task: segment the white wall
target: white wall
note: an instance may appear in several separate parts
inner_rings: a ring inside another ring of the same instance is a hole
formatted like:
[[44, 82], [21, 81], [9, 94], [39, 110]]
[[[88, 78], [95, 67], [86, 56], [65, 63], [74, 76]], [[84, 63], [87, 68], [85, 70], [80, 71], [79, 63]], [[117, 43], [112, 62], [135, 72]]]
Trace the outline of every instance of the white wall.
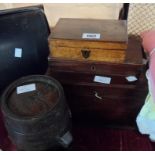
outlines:
[[[62, 17], [69, 18], [85, 18], [108, 19], [118, 19], [120, 8], [121, 10], [122, 4], [123, 3], [117, 3], [119, 4], [113, 3], [109, 3], [111, 4], [106, 3], [96, 4], [77, 3], [70, 4], [72, 3], [67, 4], [59, 3], [60, 4], [52, 3], [45, 3], [44, 6], [46, 15], [50, 26], [54, 26], [55, 25], [59, 18], [64, 18]], [[0, 9], [3, 9], [12, 8], [26, 6], [35, 5], [37, 4], [25, 3], [0, 3]]]

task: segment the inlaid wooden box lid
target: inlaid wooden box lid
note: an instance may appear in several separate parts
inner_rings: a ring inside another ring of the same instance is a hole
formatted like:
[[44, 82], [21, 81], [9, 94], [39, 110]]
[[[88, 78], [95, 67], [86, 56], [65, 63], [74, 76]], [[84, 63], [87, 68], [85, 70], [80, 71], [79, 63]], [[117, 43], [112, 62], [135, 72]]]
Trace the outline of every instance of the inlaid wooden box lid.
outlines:
[[79, 19], [63, 18], [58, 21], [58, 22], [51, 33], [49, 37], [49, 45], [51, 52], [51, 56], [54, 57], [60, 57], [74, 59], [83, 59], [101, 61], [116, 62], [120, 62], [124, 61], [125, 57], [125, 51], [127, 48], [128, 39], [127, 34], [127, 24], [125, 20], [109, 20], [87, 19]]

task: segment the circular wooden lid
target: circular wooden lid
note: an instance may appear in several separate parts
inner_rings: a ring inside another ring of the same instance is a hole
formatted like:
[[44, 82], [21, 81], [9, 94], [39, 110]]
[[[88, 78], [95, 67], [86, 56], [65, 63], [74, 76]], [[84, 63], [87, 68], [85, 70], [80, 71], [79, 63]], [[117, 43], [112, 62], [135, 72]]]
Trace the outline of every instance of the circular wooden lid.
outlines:
[[[35, 90], [19, 93], [17, 89], [18, 87], [11, 92], [8, 98], [8, 103], [7, 103], [10, 110], [15, 114], [21, 116], [27, 117], [31, 117], [39, 115], [44, 113], [48, 111], [53, 108], [56, 104], [58, 100], [59, 96], [59, 92], [57, 88], [53, 85], [41, 82], [35, 82], [37, 83], [33, 83], [34, 86], [35, 84]], [[23, 83], [25, 84], [20, 86], [26, 86], [31, 85], [33, 84], [31, 83]]]

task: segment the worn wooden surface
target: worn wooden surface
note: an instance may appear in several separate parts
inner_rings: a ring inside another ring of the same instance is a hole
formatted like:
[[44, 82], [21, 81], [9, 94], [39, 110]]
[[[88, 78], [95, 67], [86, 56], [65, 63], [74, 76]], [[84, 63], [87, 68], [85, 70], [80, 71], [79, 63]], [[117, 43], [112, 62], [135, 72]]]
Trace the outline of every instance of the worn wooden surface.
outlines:
[[[121, 50], [117, 50], [117, 53], [116, 50], [111, 50], [95, 49], [86, 49], [78, 48], [58, 47], [54, 47], [52, 48], [51, 57], [67, 59], [78, 60], [90, 60], [97, 61], [95, 60], [99, 61], [112, 62], [120, 63], [118, 62], [123, 62], [125, 57], [125, 51]], [[85, 55], [83, 55], [83, 50], [85, 53], [85, 51], [87, 52], [88, 50], [88, 57], [85, 57]]]
[[[36, 75], [32, 76], [24, 77], [14, 82], [2, 95], [1, 100], [1, 105], [2, 103], [1, 109], [3, 113], [5, 126], [7, 130], [9, 137], [16, 146], [17, 146], [18, 150], [26, 150], [30, 151], [37, 150], [46, 150], [49, 148], [55, 148], [63, 146], [69, 144], [72, 140], [70, 142], [64, 137], [65, 143], [61, 141], [61, 137], [70, 131], [71, 124], [70, 119], [70, 110], [67, 105], [62, 87], [55, 79], [46, 76]], [[31, 91], [28, 91], [28, 88], [23, 89], [25, 92], [16, 93], [16, 88], [19, 86], [23, 86], [29, 84], [33, 84], [31, 83], [35, 84], [35, 90]], [[61, 119], [61, 124], [60, 122]]]
[[125, 61], [122, 63], [113, 63], [103, 62], [84, 60], [86, 61], [74, 60], [67, 60], [63, 59], [55, 58], [50, 57], [49, 61], [49, 65], [52, 70], [61, 71], [81, 73], [99, 74], [118, 75], [122, 75], [126, 76], [131, 75], [136, 75], [141, 73], [145, 66], [142, 61], [143, 57], [141, 50], [141, 46], [140, 42], [133, 37], [130, 37], [128, 43], [128, 47], [126, 52]]
[[58, 90], [54, 87], [51, 85], [45, 85], [47, 84], [37, 82], [36, 84], [35, 82], [36, 87], [36, 91], [32, 91], [25, 93], [17, 94], [16, 90], [14, 91], [13, 91], [8, 100], [8, 106], [12, 112], [16, 115], [23, 117], [32, 117], [37, 116], [46, 112], [50, 109], [54, 108], [58, 100], [59, 96]]
[[127, 43], [127, 30], [126, 21], [122, 20], [109, 20], [85, 19], [73, 19], [61, 18], [56, 25], [51, 36], [52, 39], [60, 39], [79, 40], [83, 40], [82, 38], [82, 34], [85, 33], [100, 33], [101, 36], [99, 40], [97, 41], [108, 42], [121, 42], [125, 44]]
[[141, 97], [141, 99], [137, 98], [138, 99], [130, 98], [115, 98], [111, 96], [112, 97], [104, 97], [102, 100], [97, 98], [94, 96], [86, 96], [83, 94], [82, 96], [76, 95], [71, 95], [67, 94], [67, 99], [72, 112], [73, 120], [73, 121], [82, 123], [92, 124], [94, 123], [103, 125], [116, 127], [133, 126], [135, 125], [136, 118], [141, 108], [141, 107], [144, 103], [144, 97]]
[[[59, 20], [48, 39], [49, 41], [49, 45], [50, 49], [51, 57], [67, 59], [74, 60], [92, 60], [97, 61], [114, 62], [118, 63], [120, 62], [124, 62], [126, 51], [128, 39], [127, 40], [126, 21], [120, 20], [103, 20], [81, 19], [69, 19], [65, 18]], [[91, 39], [82, 37], [84, 33], [93, 33], [100, 34], [100, 38], [96, 39], [92, 38]], [[83, 51], [87, 51], [87, 55], [90, 55], [85, 57], [83, 54]]]
[[119, 42], [117, 44], [112, 42], [104, 42], [104, 43], [100, 41], [92, 40], [77, 40], [61, 39], [53, 39], [51, 40], [50, 36], [49, 38], [49, 45], [51, 49], [53, 47], [51, 46], [62, 47], [70, 47], [79, 48], [77, 47], [81, 48], [88, 47], [86, 48], [105, 49], [116, 49], [123, 50], [127, 48], [127, 45], [123, 43]]
[[124, 87], [120, 85], [110, 85], [110, 86], [102, 84], [80, 84], [74, 85], [70, 84], [63, 84], [64, 88], [66, 92], [69, 92], [69, 94], [77, 95], [82, 96], [93, 97], [97, 99], [98, 98], [94, 95], [97, 93], [104, 101], [104, 97], [113, 98], [123, 98], [128, 99], [139, 98], [143, 100], [146, 96], [147, 92], [147, 88], [139, 87], [138, 89], [137, 87], [132, 85], [132, 86]]
[[50, 68], [56, 71], [61, 71], [59, 72], [65, 71], [69, 72], [84, 73], [96, 74], [104, 75], [108, 74], [109, 75], [121, 75], [125, 76], [134, 75], [140, 74], [143, 69], [143, 65], [138, 64], [136, 65], [123, 64], [111, 63], [88, 61], [82, 62], [84, 61], [63, 60], [56, 58], [58, 59], [53, 59], [53, 58], [49, 60], [49, 64]]
[[[134, 38], [129, 38], [129, 43], [124, 63], [114, 63], [91, 61], [82, 61], [64, 60], [56, 58], [51, 58], [49, 61], [49, 75], [54, 77], [61, 82], [64, 88], [67, 99], [73, 114], [73, 120], [81, 122], [98, 122], [99, 124], [103, 123], [104, 124], [117, 126], [118, 125], [124, 126], [129, 125], [135, 125], [135, 120], [138, 113], [144, 103], [148, 90], [147, 85], [147, 81], [145, 77], [145, 65], [142, 60], [143, 58], [140, 42]], [[111, 77], [112, 79], [111, 83], [109, 84], [96, 83], [94, 80], [95, 75]], [[128, 82], [126, 79], [127, 76], [137, 76], [137, 81], [133, 82]]]
[[[79, 85], [84, 83], [88, 83], [89, 84], [94, 83], [94, 78], [96, 75], [101, 76], [107, 77], [111, 78], [110, 84], [115, 85], [121, 85], [127, 87], [128, 85], [130, 89], [130, 87], [135, 87], [137, 85], [142, 85], [140, 84], [146, 82], [146, 78], [144, 74], [140, 74], [140, 72], [139, 72], [136, 74], [130, 74], [138, 79], [136, 81], [132, 81], [130, 82], [126, 79], [127, 77], [127, 75], [121, 74], [123, 75], [107, 74], [96, 74], [84, 73], [74, 72], [62, 71], [58, 71], [53, 68], [49, 68], [48, 70], [48, 74], [49, 74], [53, 77], [57, 79], [62, 83], [67, 84]], [[70, 80], [67, 79], [69, 78]], [[145, 87], [144, 88], [145, 90]]]

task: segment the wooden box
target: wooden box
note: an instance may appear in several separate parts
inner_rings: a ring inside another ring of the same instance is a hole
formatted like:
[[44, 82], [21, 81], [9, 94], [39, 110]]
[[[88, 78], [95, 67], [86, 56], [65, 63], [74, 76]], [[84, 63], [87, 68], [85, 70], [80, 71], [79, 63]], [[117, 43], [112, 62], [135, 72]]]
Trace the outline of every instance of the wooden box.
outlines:
[[[122, 63], [113, 63], [96, 61], [68, 60], [55, 58], [51, 57], [49, 61], [49, 68], [48, 75], [53, 77], [60, 81], [64, 88], [66, 96], [72, 112], [73, 120], [84, 121], [90, 122], [97, 121], [101, 124], [116, 125], [134, 125], [136, 117], [139, 111], [144, 103], [148, 90], [147, 85], [147, 81], [145, 77], [145, 65], [143, 62], [143, 57], [140, 42], [134, 38], [129, 38], [128, 47], [127, 46], [125, 61]], [[112, 81], [108, 84], [94, 82], [94, 78], [96, 75], [100, 76], [111, 77]], [[135, 81], [129, 81], [125, 78], [130, 76], [134, 76], [138, 79]]]
[[81, 19], [67, 19], [63, 18], [65, 19], [60, 19], [53, 30], [49, 38], [49, 44], [51, 57], [73, 60], [89, 60], [96, 61], [115, 62], [119, 63], [120, 62], [124, 62], [125, 58], [128, 40], [127, 39], [127, 32], [126, 21], [124, 20], [103, 20]]

